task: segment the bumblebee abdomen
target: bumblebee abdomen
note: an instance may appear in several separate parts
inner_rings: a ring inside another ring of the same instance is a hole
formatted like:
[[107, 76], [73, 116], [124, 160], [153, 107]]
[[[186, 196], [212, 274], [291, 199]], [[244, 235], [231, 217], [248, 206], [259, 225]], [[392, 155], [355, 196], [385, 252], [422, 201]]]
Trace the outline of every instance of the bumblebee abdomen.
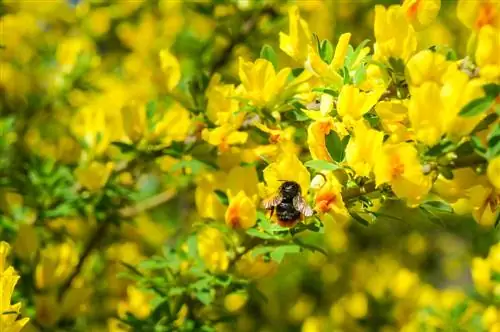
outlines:
[[299, 219], [301, 215], [301, 213], [295, 209], [292, 202], [282, 202], [276, 206], [276, 214], [279, 220], [283, 222], [293, 222]]

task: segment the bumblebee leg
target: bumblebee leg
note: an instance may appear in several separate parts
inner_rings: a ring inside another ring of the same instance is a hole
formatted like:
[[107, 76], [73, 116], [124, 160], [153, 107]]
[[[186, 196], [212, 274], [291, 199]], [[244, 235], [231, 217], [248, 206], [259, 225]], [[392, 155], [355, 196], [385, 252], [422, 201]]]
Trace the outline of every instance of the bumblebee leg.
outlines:
[[270, 217], [271, 219], [274, 213], [274, 209], [276, 208], [272, 207], [270, 209]]

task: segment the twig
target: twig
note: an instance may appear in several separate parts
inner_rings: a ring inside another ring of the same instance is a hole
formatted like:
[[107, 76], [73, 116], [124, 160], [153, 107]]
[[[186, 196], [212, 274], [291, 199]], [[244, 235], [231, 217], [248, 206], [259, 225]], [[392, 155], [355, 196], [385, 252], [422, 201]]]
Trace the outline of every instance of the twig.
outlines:
[[119, 210], [119, 215], [124, 218], [130, 218], [135, 216], [143, 212], [159, 206], [173, 198], [177, 191], [173, 189], [169, 189], [154, 196], [144, 200], [140, 202], [133, 206], [126, 207]]
[[[67, 279], [64, 284], [60, 287], [58, 297], [60, 301], [62, 299], [74, 280], [80, 273], [91, 252], [96, 248], [104, 237], [112, 223], [108, 220], [103, 220], [85, 247], [83, 252], [75, 268], [72, 273]], [[158, 206], [166, 202], [175, 196], [176, 190], [170, 189], [143, 201], [134, 206], [122, 208], [119, 212], [119, 216], [125, 218], [131, 218], [143, 212]]]
[[94, 234], [87, 244], [75, 268], [71, 274], [60, 288], [59, 290], [58, 297], [59, 301], [61, 301], [74, 280], [80, 273], [83, 266], [93, 249], [99, 244], [101, 240], [104, 236], [111, 224], [109, 221], [103, 221], [99, 226]]

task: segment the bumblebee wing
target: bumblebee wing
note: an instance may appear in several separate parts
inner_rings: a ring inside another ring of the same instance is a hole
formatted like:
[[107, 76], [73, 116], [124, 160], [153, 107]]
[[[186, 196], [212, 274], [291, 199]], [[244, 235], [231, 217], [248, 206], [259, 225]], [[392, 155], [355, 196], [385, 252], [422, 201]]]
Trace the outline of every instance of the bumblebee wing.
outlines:
[[294, 197], [293, 202], [294, 208], [303, 214], [304, 216], [309, 217], [313, 215], [314, 214], [314, 210], [309, 206], [305, 200], [301, 195], [298, 195]]
[[266, 209], [270, 209], [276, 206], [281, 202], [282, 198], [280, 195], [277, 195], [263, 200], [262, 203], [262, 207]]

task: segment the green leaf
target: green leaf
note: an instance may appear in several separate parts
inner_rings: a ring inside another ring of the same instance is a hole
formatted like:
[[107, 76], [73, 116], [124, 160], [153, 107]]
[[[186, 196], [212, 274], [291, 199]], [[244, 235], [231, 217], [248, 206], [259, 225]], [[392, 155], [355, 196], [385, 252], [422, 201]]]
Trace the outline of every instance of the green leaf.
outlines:
[[492, 99], [493, 99], [497, 98], [500, 94], [500, 86], [499, 84], [491, 83], [483, 86], [483, 90], [484, 90], [486, 95]]
[[115, 141], [116, 142], [112, 142], [111, 144], [119, 148], [122, 153], [125, 153], [130, 152], [135, 150], [135, 146], [132, 144], [128, 144], [123, 142]]
[[362, 41], [356, 48], [354, 51], [351, 45], [348, 46], [348, 51], [345, 59], [345, 63], [344, 63], [347, 68], [351, 68], [352, 66], [355, 62], [363, 48], [371, 41], [369, 39], [365, 39], [367, 40]]
[[466, 117], [470, 117], [475, 116], [484, 112], [491, 108], [493, 106], [494, 100], [491, 98], [487, 96], [488, 97], [484, 97], [473, 100], [463, 107], [462, 109], [459, 113], [459, 115]]
[[255, 237], [263, 239], [274, 239], [275, 237], [275, 236], [265, 233], [261, 232], [254, 228], [250, 228], [245, 232], [249, 235], [253, 237]]
[[438, 156], [454, 148], [454, 144], [450, 141], [449, 140], [445, 140], [433, 146], [427, 150], [426, 155], [431, 156]]
[[364, 64], [363, 64], [359, 66], [356, 71], [353, 78], [353, 83], [356, 85], [358, 85], [363, 82], [366, 78], [367, 72], [366, 73], [366, 68]]
[[343, 144], [343, 142], [335, 131], [332, 130], [325, 138], [325, 141], [327, 149], [330, 155], [334, 161], [340, 162], [344, 159], [345, 151], [345, 147]]
[[328, 256], [328, 254], [326, 250], [320, 247], [313, 244], [307, 243], [302, 242], [300, 239], [296, 238], [294, 238], [293, 241], [295, 243], [301, 247], [305, 249], [309, 250], [313, 252], [319, 252], [326, 256]]
[[421, 204], [425, 209], [429, 209], [441, 212], [452, 213], [453, 211], [452, 207], [450, 205], [443, 201], [428, 201]]
[[326, 170], [334, 171], [340, 168], [341, 167], [337, 164], [322, 160], [308, 160], [304, 165], [309, 168], [319, 171]]
[[139, 263], [137, 267], [140, 269], [153, 270], [163, 269], [169, 266], [169, 262], [151, 259], [147, 260], [144, 260]]
[[490, 113], [492, 114], [489, 114], [478, 123], [471, 133], [472, 134], [479, 132], [486, 129], [499, 118], [499, 115], [495, 113]]
[[304, 68], [293, 68], [291, 72], [294, 78], [295, 76], [295, 78], [298, 77], [304, 70]]
[[469, 304], [467, 299], [455, 305], [452, 309], [450, 313], [451, 319], [454, 321], [458, 321], [463, 315], [467, 309]]
[[497, 124], [493, 130], [492, 130], [488, 136], [488, 149], [486, 153], [488, 159], [491, 159], [499, 155], [500, 155], [500, 124]]
[[349, 213], [353, 219], [362, 225], [366, 227], [370, 225], [370, 222], [362, 217], [358, 213], [353, 211], [349, 211]]
[[272, 260], [278, 263], [281, 263], [285, 255], [291, 253], [297, 253], [301, 251], [301, 250], [300, 246], [291, 244], [290, 245], [286, 245], [278, 247], [270, 254]]
[[260, 58], [266, 59], [267, 60], [272, 63], [273, 66], [277, 71], [278, 67], [278, 59], [277, 55], [271, 45], [265, 44], [262, 48], [260, 54]]
[[169, 299], [165, 299], [157, 305], [151, 314], [151, 318], [155, 321], [158, 321], [163, 318], [164, 315], [166, 315], [170, 321], [171, 318], [172, 320], [172, 313], [170, 308]]
[[321, 42], [320, 49], [320, 56], [322, 60], [328, 64], [330, 64], [333, 58], [334, 54], [334, 49], [330, 41], [328, 40], [324, 40]]
[[208, 305], [212, 303], [213, 299], [213, 295], [210, 291], [205, 290], [197, 292], [196, 291], [195, 295], [199, 301], [206, 305]]
[[214, 192], [218, 199], [223, 205], [228, 206], [229, 204], [229, 199], [227, 195], [224, 191], [220, 190], [215, 190]]
[[428, 219], [430, 221], [433, 223], [442, 227], [444, 226], [444, 224], [441, 218], [429, 210], [424, 207], [425, 206], [420, 206], [419, 208], [420, 210]]
[[146, 112], [147, 118], [151, 123], [157, 108], [157, 102], [156, 100], [152, 100], [148, 102], [146, 106]]

